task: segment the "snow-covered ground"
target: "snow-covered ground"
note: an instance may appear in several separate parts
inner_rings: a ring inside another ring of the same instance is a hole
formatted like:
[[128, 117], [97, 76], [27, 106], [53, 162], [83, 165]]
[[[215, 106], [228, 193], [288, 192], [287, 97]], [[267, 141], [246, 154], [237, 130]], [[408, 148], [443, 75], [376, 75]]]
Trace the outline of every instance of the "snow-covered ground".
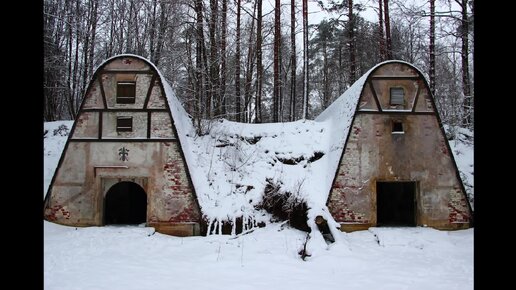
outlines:
[[44, 227], [44, 289], [239, 289], [382, 289], [386, 290], [417, 289], [473, 289], [473, 229], [449, 232], [425, 228], [376, 228], [341, 235], [341, 242], [332, 244], [329, 249], [303, 262], [297, 254], [305, 240], [306, 233], [275, 224], [260, 228], [249, 234], [235, 237], [219, 235], [182, 238], [153, 233], [153, 229], [144, 227], [116, 226], [81, 228], [67, 227], [45, 222]]
[[[347, 234], [339, 233], [338, 242], [323, 248], [317, 248], [305, 262], [298, 255], [306, 238], [306, 233], [278, 224], [270, 224], [245, 235], [233, 236], [212, 235], [205, 237], [180, 238], [154, 233], [153, 228], [130, 226], [116, 226], [81, 228], [61, 226], [44, 221], [44, 289], [267, 289], [441, 289], [473, 289], [473, 229], [457, 231], [440, 231], [428, 228], [376, 228]], [[71, 121], [46, 123], [44, 162], [44, 187], [46, 191], [66, 141], [66, 136], [54, 135], [54, 130], [64, 123], [71, 130]], [[454, 145], [452, 140], [452, 149], [461, 170], [472, 164], [472, 145], [459, 141]]]

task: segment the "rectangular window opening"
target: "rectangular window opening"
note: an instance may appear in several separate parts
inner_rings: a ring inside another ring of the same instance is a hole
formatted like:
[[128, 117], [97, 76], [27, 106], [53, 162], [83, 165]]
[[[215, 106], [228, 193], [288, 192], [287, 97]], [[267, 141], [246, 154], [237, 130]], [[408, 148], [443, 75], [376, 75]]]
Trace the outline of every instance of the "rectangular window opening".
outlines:
[[131, 117], [117, 117], [117, 132], [131, 132], [132, 130], [133, 118]]
[[394, 88], [390, 88], [390, 105], [393, 106], [403, 106], [404, 104], [404, 89], [400, 87], [392, 87]]
[[400, 121], [393, 121], [392, 126], [392, 134], [404, 134], [404, 132], [403, 123]]
[[135, 102], [135, 94], [136, 83], [133, 81], [119, 81], [121, 82], [117, 82], [117, 95], [116, 100], [117, 104], [134, 104]]

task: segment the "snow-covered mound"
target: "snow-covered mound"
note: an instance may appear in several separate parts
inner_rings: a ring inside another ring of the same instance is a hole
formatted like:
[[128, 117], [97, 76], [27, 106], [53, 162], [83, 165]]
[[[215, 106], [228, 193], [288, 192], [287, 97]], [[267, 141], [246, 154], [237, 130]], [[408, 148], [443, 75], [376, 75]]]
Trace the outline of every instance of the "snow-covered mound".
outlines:
[[189, 162], [196, 187], [196, 191], [204, 214], [210, 219], [225, 220], [241, 216], [258, 221], [267, 221], [269, 217], [254, 208], [260, 204], [265, 188], [268, 184], [277, 184], [282, 192], [288, 192], [304, 200], [310, 208], [324, 210], [328, 191], [328, 181], [334, 176], [326, 168], [329, 161], [328, 152], [328, 134], [326, 124], [312, 121], [300, 121], [289, 123], [263, 124], [245, 124], [221, 120], [210, 123], [211, 129], [207, 135], [187, 138], [191, 158]]
[[[306, 120], [284, 123], [249, 124], [232, 122], [223, 119], [203, 123], [207, 133], [201, 137], [197, 135], [190, 119], [170, 87], [165, 85], [166, 92], [179, 135], [185, 137], [181, 141], [202, 211], [209, 223], [211, 233], [211, 225], [225, 221], [234, 222], [236, 218], [243, 217], [243, 221], [260, 222], [270, 222], [270, 215], [258, 208], [261, 202], [267, 186], [276, 186], [280, 191], [306, 203], [308, 210], [308, 225], [315, 230], [314, 218], [319, 215], [325, 218], [329, 223], [331, 230], [339, 227], [329, 213], [326, 203], [358, 100], [365, 81], [372, 68], [314, 121]], [[221, 227], [214, 225], [213, 231]]]

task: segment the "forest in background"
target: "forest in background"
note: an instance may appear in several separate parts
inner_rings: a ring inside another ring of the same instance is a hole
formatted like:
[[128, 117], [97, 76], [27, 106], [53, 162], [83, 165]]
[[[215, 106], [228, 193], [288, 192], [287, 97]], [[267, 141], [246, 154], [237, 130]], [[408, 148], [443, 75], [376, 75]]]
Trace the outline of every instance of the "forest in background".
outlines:
[[[72, 0], [44, 0], [44, 120], [49, 121], [73, 119], [78, 112], [82, 99], [96, 67], [108, 58], [121, 53], [137, 54], [149, 59], [160, 69], [179, 97], [201, 133], [201, 120], [224, 118], [235, 121], [252, 123], [281, 122], [314, 118], [337, 98], [362, 75], [379, 62], [391, 59], [404, 60], [420, 68], [428, 79], [443, 123], [455, 127], [473, 128], [473, 56], [474, 0], [297, 0]], [[328, 17], [320, 22], [308, 25], [310, 16], [306, 9], [309, 2], [328, 12]], [[373, 11], [377, 17], [376, 21], [368, 20], [362, 16], [366, 10]]]

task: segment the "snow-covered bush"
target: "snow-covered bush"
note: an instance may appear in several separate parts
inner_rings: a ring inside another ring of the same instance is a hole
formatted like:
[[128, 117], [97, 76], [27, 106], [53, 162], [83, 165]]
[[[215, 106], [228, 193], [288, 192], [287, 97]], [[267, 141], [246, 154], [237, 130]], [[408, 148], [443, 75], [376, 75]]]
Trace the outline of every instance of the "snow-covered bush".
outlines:
[[264, 209], [273, 215], [273, 217], [279, 221], [284, 221], [288, 220], [290, 225], [295, 228], [305, 231], [311, 231], [307, 224], [307, 206], [305, 201], [298, 196], [289, 192], [285, 192], [281, 190], [281, 183], [275, 182], [271, 179], [267, 179], [267, 184], [264, 191], [262, 202], [257, 207], [260, 209]]

